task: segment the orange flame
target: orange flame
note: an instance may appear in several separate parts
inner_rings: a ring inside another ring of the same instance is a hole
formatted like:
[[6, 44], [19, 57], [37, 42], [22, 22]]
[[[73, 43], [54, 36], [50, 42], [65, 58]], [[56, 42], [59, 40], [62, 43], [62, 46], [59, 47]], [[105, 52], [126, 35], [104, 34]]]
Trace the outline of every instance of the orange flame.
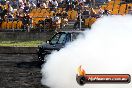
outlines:
[[86, 74], [84, 69], [80, 68], [82, 67], [81, 64], [78, 68], [78, 75], [80, 76], [84, 76]]

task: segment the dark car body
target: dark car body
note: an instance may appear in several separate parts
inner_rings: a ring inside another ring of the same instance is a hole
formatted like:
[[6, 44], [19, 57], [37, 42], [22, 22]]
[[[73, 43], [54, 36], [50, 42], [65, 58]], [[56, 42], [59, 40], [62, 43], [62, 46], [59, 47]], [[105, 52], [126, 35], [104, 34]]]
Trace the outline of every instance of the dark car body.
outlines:
[[52, 53], [50, 52], [57, 50], [58, 52], [61, 48], [65, 47], [65, 46], [67, 43], [72, 41], [76, 39], [77, 37], [81, 32], [79, 31], [67, 31], [65, 32], [61, 32], [57, 33], [47, 41], [45, 42], [47, 43], [38, 46], [38, 48], [37, 52], [39, 61], [45, 61], [45, 59], [44, 58], [48, 55]]

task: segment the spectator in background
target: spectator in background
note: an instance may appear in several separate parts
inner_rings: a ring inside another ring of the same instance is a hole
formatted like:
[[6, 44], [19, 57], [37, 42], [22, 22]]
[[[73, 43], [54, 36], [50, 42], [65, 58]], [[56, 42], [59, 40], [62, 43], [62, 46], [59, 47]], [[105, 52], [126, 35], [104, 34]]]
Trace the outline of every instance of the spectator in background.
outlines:
[[51, 2], [52, 6], [52, 8], [57, 8], [58, 6], [58, 2], [56, 0], [52, 0]]
[[102, 17], [104, 12], [104, 11], [101, 7], [100, 5], [97, 15], [98, 13], [98, 17]]
[[57, 17], [55, 13], [53, 13], [52, 22], [54, 23], [56, 21]]
[[130, 5], [128, 8], [128, 14], [132, 15], [132, 7]]
[[46, 0], [45, 3], [47, 8], [50, 8], [50, 4], [49, 0]]
[[13, 19], [13, 15], [11, 13], [7, 13], [7, 16], [6, 17], [8, 21], [12, 21]]
[[64, 10], [62, 13], [61, 26], [62, 29], [67, 23], [68, 25], [68, 13]]
[[23, 10], [25, 14], [26, 13], [29, 13], [29, 7], [28, 3], [24, 3], [24, 5], [25, 5]]
[[54, 30], [55, 28], [56, 32], [58, 28], [59, 30], [60, 28], [61, 19], [57, 16], [56, 15], [54, 12], [52, 19], [52, 24]]
[[58, 7], [62, 7], [64, 0], [58, 0]]
[[18, 19], [18, 13], [17, 9], [14, 9], [13, 16], [14, 19], [12, 20], [17, 21]]
[[18, 4], [18, 0], [12, 0], [8, 3], [11, 5], [13, 9], [17, 9], [19, 5]]
[[109, 1], [112, 1], [110, 0], [94, 0], [98, 3], [100, 3], [104, 4]]
[[19, 12], [22, 13], [23, 13], [23, 11], [25, 6], [23, 2], [20, 2], [19, 5]]
[[66, 0], [66, 11], [68, 11], [70, 9], [74, 9], [76, 4], [76, 0]]
[[62, 12], [59, 10], [56, 14], [56, 16], [61, 17], [62, 16]]
[[0, 2], [3, 6], [4, 4], [5, 6], [6, 0], [1, 0]]
[[29, 29], [30, 18], [28, 14], [24, 13], [22, 19], [23, 27], [24, 31], [29, 31], [29, 30], [28, 27]]
[[86, 0], [86, 2], [84, 2], [87, 6], [92, 7], [92, 1], [90, 0]]
[[106, 9], [105, 7], [104, 10], [103, 15], [107, 15], [108, 16], [109, 15], [111, 11]]
[[87, 7], [85, 7], [83, 12], [82, 15], [83, 19], [88, 18], [90, 16], [90, 12]]
[[46, 16], [45, 23], [45, 27], [50, 29], [52, 25], [52, 19], [50, 17]]
[[45, 3], [47, 2], [42, 2], [44, 3], [40, 3], [40, 8], [44, 9], [42, 8], [48, 8], [47, 4]]
[[97, 15], [96, 11], [92, 8], [90, 10], [90, 16], [92, 17], [96, 17]]
[[35, 0], [29, 0], [30, 7], [29, 5], [30, 9], [32, 9], [37, 7], [37, 1]]
[[62, 18], [67, 18], [68, 17], [68, 13], [65, 11], [65, 7], [62, 12]]
[[0, 15], [0, 27], [3, 21], [3, 19], [1, 17]]
[[84, 3], [87, 1], [85, 0], [79, 0], [78, 3], [82, 3], [84, 6]]
[[0, 4], [0, 17], [2, 15], [3, 11], [3, 9], [1, 3]]
[[40, 2], [41, 4], [40, 0], [36, 0], [37, 2], [37, 7], [40, 8]]
[[3, 17], [7, 14], [7, 10], [4, 8], [1, 14], [1, 17], [4, 21], [5, 19], [5, 17]]
[[79, 3], [76, 7], [77, 11], [80, 11], [80, 13], [83, 9], [83, 3]]

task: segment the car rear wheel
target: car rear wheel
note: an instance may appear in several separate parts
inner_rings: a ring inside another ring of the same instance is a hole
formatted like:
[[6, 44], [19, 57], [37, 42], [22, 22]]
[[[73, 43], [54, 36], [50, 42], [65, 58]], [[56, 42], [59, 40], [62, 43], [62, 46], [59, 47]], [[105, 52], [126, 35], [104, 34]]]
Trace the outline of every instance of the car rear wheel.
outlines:
[[38, 58], [40, 62], [46, 62], [46, 59], [49, 54], [41, 54], [37, 56], [39, 57]]

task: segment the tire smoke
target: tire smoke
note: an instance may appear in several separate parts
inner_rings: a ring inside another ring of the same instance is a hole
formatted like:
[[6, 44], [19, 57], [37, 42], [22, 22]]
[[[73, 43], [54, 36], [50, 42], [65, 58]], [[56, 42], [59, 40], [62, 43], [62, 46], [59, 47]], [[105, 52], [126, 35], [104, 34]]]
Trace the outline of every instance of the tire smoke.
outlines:
[[49, 86], [51, 88], [131, 88], [132, 86], [132, 82], [129, 84], [86, 84], [83, 86], [78, 85], [76, 81], [77, 68], [81, 65], [85, 69], [86, 73], [91, 74], [130, 74], [132, 77], [132, 16], [126, 15], [128, 16], [109, 16], [98, 19], [92, 26], [92, 28], [89, 32], [89, 30], [83, 32], [85, 36], [81, 36], [76, 40], [71, 43], [67, 44], [67, 46], [59, 51], [55, 51], [50, 55], [47, 58], [47, 63], [44, 64], [41, 71], [43, 76], [42, 80], [42, 84]]

